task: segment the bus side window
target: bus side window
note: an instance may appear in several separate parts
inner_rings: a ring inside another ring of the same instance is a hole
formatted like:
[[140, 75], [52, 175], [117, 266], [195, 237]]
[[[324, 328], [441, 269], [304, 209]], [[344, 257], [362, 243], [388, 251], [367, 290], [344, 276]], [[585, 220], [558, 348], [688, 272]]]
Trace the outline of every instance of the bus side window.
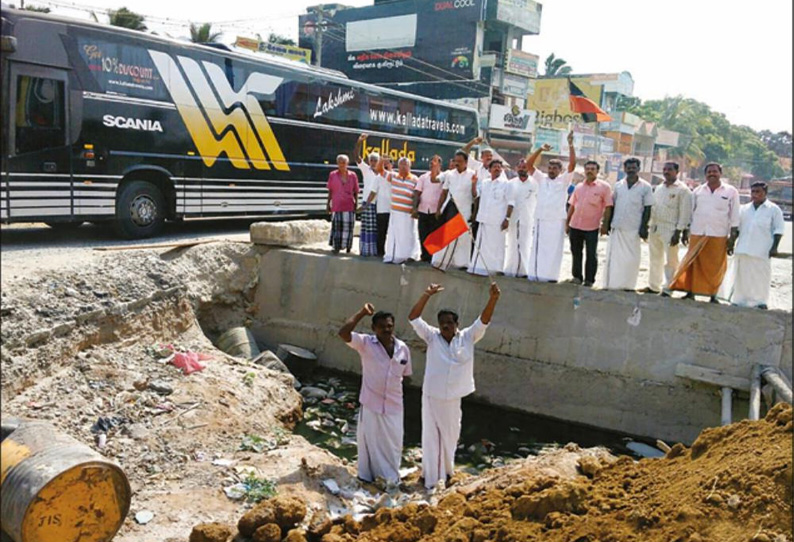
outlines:
[[63, 146], [65, 142], [65, 119], [64, 82], [58, 80], [25, 76], [19, 76], [17, 82], [17, 98], [15, 116], [15, 145], [17, 154], [31, 152], [53, 147]]

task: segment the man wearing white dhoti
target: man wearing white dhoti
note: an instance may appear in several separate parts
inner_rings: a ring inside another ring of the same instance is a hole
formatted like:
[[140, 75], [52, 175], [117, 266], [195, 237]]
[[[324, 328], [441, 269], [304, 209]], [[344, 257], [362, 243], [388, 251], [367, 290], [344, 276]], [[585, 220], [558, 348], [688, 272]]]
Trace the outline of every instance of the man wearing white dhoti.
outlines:
[[537, 200], [538, 182], [529, 176], [527, 163], [523, 158], [517, 165], [517, 177], [509, 181], [508, 190], [508, 214], [510, 218], [507, 233], [506, 252], [504, 268], [504, 275], [514, 277], [527, 277], [535, 208]]
[[559, 159], [550, 159], [546, 175], [533, 166], [542, 153], [553, 149], [546, 143], [527, 158], [529, 174], [538, 182], [538, 192], [534, 223], [533, 236], [528, 268], [528, 278], [533, 281], [558, 282], [563, 253], [567, 215], [566, 205], [568, 197], [568, 188], [572, 181], [576, 162], [576, 156], [573, 141], [573, 132], [568, 133], [569, 161], [566, 174], [561, 174], [563, 166]]
[[641, 252], [641, 239], [648, 240], [648, 227], [653, 201], [653, 192], [649, 183], [639, 178], [640, 161], [636, 158], [629, 158], [624, 163], [625, 178], [615, 184], [613, 195], [613, 208], [606, 208], [602, 234], [609, 234], [604, 281], [604, 289], [612, 289], [635, 290], [639, 271]]
[[385, 254], [383, 259], [384, 263], [394, 263], [399, 264], [411, 259], [419, 260], [421, 255], [416, 217], [413, 211], [413, 195], [418, 179], [410, 172], [411, 162], [408, 158], [402, 157], [398, 162], [398, 174], [390, 173], [387, 178], [391, 188], [391, 212], [386, 241]]
[[479, 318], [469, 328], [458, 330], [458, 314], [451, 310], [442, 309], [437, 314], [438, 327], [429, 326], [421, 317], [427, 301], [434, 295], [444, 290], [439, 284], [430, 284], [409, 313], [410, 322], [417, 335], [427, 344], [426, 365], [422, 389], [422, 466], [425, 488], [434, 488], [439, 481], [448, 479], [454, 469], [454, 458], [461, 427], [461, 399], [475, 390], [474, 373], [474, 345], [482, 339], [492, 318], [494, 309], [500, 296], [500, 291], [496, 283], [491, 283], [489, 299]]
[[490, 178], [482, 183], [480, 190], [480, 201], [477, 211], [478, 230], [476, 234], [474, 248], [468, 269], [469, 273], [480, 275], [489, 275], [496, 272], [501, 272], [504, 266], [505, 248], [505, 232], [509, 227], [510, 215], [508, 211], [508, 187], [509, 181], [503, 176], [502, 161], [493, 159], [490, 163]]
[[[436, 215], [439, 219], [445, 206], [452, 200], [467, 223], [471, 224], [473, 199], [476, 192], [477, 177], [474, 170], [467, 167], [468, 155], [460, 149], [454, 156], [454, 168], [440, 174], [442, 185], [442, 190]], [[434, 254], [431, 261], [433, 266], [445, 270], [450, 267], [466, 269], [471, 256], [472, 240], [471, 234], [464, 234], [457, 238], [449, 245], [440, 251]]]
[[735, 305], [766, 309], [770, 292], [771, 276], [771, 257], [777, 254], [779, 244], [785, 230], [783, 213], [777, 205], [767, 199], [767, 184], [762, 182], [756, 182], [751, 185], [751, 202], [741, 206], [740, 213], [739, 235], [734, 250], [734, 282], [729, 300]]
[[[359, 398], [360, 404], [357, 431], [358, 457], [358, 478], [372, 483], [379, 476], [390, 482], [398, 482], [403, 442], [403, 377], [412, 375], [411, 354], [405, 343], [394, 336], [394, 316], [390, 313], [380, 311], [375, 314], [373, 304], [367, 303], [359, 311], [348, 319], [337, 333], [348, 345], [359, 353], [362, 365], [362, 384]], [[357, 323], [367, 315], [371, 315], [374, 334], [361, 334], [353, 332]]]

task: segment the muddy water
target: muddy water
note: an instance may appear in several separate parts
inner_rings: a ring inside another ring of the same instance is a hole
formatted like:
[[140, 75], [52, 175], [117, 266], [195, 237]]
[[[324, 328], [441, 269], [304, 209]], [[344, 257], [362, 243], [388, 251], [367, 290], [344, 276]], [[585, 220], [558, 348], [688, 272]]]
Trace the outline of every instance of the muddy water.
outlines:
[[[455, 462], [460, 466], [472, 472], [503, 465], [506, 460], [535, 454], [544, 447], [560, 447], [573, 441], [583, 447], [604, 446], [614, 454], [636, 456], [625, 444], [631, 440], [652, 444], [650, 440], [631, 438], [621, 434], [510, 410], [465, 399], [462, 405], [463, 415], [462, 430]], [[296, 433], [339, 456], [352, 460], [356, 459], [356, 422], [359, 406], [360, 376], [322, 369], [302, 381], [304, 400], [304, 418], [296, 428]], [[405, 430], [403, 461], [403, 468], [419, 466], [421, 441], [421, 390], [407, 387], [404, 393], [405, 412], [404, 425]]]

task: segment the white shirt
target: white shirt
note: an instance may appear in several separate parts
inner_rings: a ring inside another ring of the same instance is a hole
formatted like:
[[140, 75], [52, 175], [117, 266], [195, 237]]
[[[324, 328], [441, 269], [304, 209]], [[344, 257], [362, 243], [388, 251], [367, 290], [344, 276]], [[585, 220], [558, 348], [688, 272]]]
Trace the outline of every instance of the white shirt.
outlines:
[[501, 225], [506, 217], [508, 202], [508, 192], [509, 182], [501, 176], [494, 179], [487, 179], [482, 183], [480, 191], [480, 200], [476, 220], [481, 223], [492, 225]]
[[[458, 209], [467, 221], [470, 219], [473, 197], [471, 189], [472, 181], [475, 171], [467, 168], [462, 173], [455, 169], [446, 171], [441, 174], [442, 190], [448, 190], [448, 194], [447, 202], [451, 197]], [[448, 203], [445, 201], [444, 206]]]
[[728, 237], [732, 227], [738, 227], [740, 222], [740, 203], [738, 189], [722, 181], [720, 185], [713, 193], [705, 182], [693, 191], [693, 210], [690, 230], [692, 235], [702, 235], [714, 237]]
[[538, 184], [534, 178], [529, 177], [524, 181], [517, 177], [510, 180], [508, 186], [508, 204], [514, 208], [511, 216], [511, 220], [519, 221], [532, 220], [537, 202]]
[[568, 197], [567, 190], [573, 178], [573, 172], [568, 172], [562, 173], [553, 180], [536, 168], [532, 176], [538, 184], [538, 188], [537, 203], [535, 217], [538, 220], [563, 220], [567, 219], [567, 214], [566, 205]]
[[[376, 193], [376, 210], [377, 214], [390, 213], [391, 209], [391, 185], [388, 181], [387, 176], [376, 174], [376, 181], [373, 185], [372, 191]], [[387, 171], [383, 172], [388, 175]]]
[[[377, 190], [378, 174], [374, 172], [372, 168], [366, 162], [362, 162], [357, 165], [362, 173], [363, 181], [362, 198], [365, 203], [368, 199], [371, 192], [377, 194]], [[377, 202], [377, 196], [376, 199], [372, 201]]]
[[627, 181], [623, 179], [615, 184], [613, 192], [613, 215], [611, 223], [611, 230], [623, 230], [639, 232], [645, 207], [653, 205], [653, 191], [651, 185], [643, 179], [638, 179], [630, 188]]
[[683, 230], [688, 228], [691, 219], [692, 203], [692, 195], [690, 190], [683, 182], [676, 180], [670, 187], [665, 183], [661, 183], [655, 188], [650, 225], [671, 233], [675, 230]]
[[[482, 162], [469, 156], [467, 165], [469, 169], [474, 170], [477, 176], [477, 188], [478, 194], [483, 181], [491, 179], [490, 170], [484, 166]], [[504, 169], [500, 177], [502, 180], [508, 180]]]
[[438, 328], [429, 325], [420, 317], [409, 322], [417, 334], [427, 345], [426, 364], [422, 390], [424, 395], [430, 397], [449, 400], [463, 397], [475, 391], [474, 374], [473, 370], [474, 360], [474, 345], [482, 339], [488, 326], [481, 321], [479, 317], [470, 327], [458, 331], [449, 344], [443, 337]]
[[756, 209], [752, 202], [740, 206], [740, 214], [739, 236], [734, 250], [734, 254], [742, 254], [765, 259], [769, 259], [769, 252], [773, 245], [774, 235], [784, 235], [785, 225], [782, 211], [779, 207], [768, 199]]

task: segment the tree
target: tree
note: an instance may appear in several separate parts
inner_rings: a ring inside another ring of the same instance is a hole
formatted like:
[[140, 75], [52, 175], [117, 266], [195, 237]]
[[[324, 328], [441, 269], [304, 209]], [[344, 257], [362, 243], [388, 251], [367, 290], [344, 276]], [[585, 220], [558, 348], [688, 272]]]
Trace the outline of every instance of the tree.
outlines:
[[785, 131], [774, 133], [768, 130], [763, 130], [757, 134], [771, 151], [775, 152], [778, 156], [792, 158], [792, 134]]
[[268, 37], [268, 42], [275, 44], [292, 46], [296, 46], [295, 41], [290, 38], [271, 32]]
[[545, 61], [545, 76], [549, 77], [554, 76], [567, 75], [572, 73], [572, 69], [563, 58], [555, 57], [554, 53], [551, 53]]
[[33, 12], [47, 13], [51, 13], [51, 9], [48, 7], [32, 6], [26, 6], [22, 9]]
[[122, 7], [116, 10], [109, 10], [109, 23], [110, 25], [134, 30], [143, 31], [147, 30], [147, 26], [144, 23], [144, 16], [131, 11], [125, 7]]
[[190, 38], [193, 43], [216, 43], [222, 34], [221, 32], [212, 32], [211, 23], [205, 23], [199, 26], [191, 22], [190, 27]]

